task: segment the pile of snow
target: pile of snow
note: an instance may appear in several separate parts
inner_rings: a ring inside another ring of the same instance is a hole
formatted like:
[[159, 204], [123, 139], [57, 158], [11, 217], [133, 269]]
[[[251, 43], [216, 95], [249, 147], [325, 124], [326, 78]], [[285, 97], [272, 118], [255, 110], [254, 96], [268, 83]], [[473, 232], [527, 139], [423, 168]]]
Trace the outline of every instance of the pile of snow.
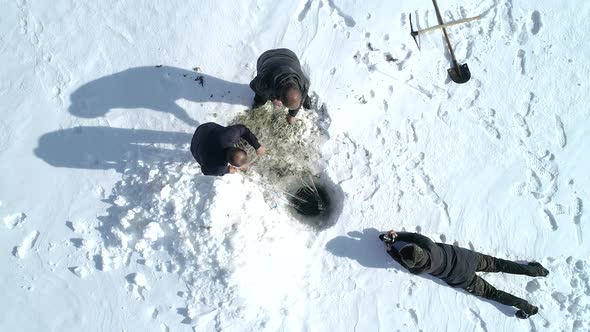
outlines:
[[[184, 322], [190, 321], [198, 326], [222, 326], [237, 323], [225, 316], [237, 318], [242, 316], [248, 305], [237, 300], [236, 292], [245, 281], [251, 289], [253, 282], [261, 288], [268, 287], [274, 278], [296, 281], [296, 266], [288, 257], [303, 262], [303, 253], [290, 253], [289, 244], [309, 236], [304, 226], [297, 223], [283, 207], [270, 208], [263, 198], [263, 188], [252, 182], [237, 175], [220, 178], [203, 176], [197, 165], [172, 163], [146, 164], [139, 162], [128, 167], [106, 201], [110, 203], [108, 214], [99, 217], [97, 226], [103, 241], [95, 247], [79, 246], [78, 250], [84, 250], [84, 256], [93, 258], [95, 270], [108, 271], [128, 265], [133, 261], [145, 266], [154, 272], [173, 273], [178, 275], [186, 285], [186, 292], [183, 296], [187, 306]], [[264, 277], [260, 275], [261, 262], [250, 262], [250, 257], [264, 258], [269, 263], [278, 257], [286, 264], [283, 269]], [[126, 277], [135, 292], [142, 292], [146, 287], [145, 277], [139, 273]], [[85, 267], [74, 267], [70, 270], [83, 279], [89, 273]], [[285, 253], [289, 253], [285, 258], [280, 257]], [[260, 246], [253, 247], [252, 242]]]
[[27, 235], [22, 241], [21, 245], [19, 246], [14, 247], [13, 251], [13, 255], [21, 259], [25, 258], [25, 256], [29, 250], [33, 248], [38, 238], [40, 233], [37, 231], [33, 231]]
[[12, 229], [16, 227], [22, 226], [22, 224], [26, 221], [27, 217], [26, 214], [22, 213], [18, 213], [18, 214], [11, 215], [4, 217], [3, 221], [5, 225], [8, 229]]

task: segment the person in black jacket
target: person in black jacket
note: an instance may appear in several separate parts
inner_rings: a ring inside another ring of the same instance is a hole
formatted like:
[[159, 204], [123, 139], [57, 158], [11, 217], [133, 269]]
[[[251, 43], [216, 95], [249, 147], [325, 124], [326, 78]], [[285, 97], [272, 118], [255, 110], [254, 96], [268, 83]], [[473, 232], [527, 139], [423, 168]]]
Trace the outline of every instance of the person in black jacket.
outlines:
[[265, 104], [268, 100], [272, 100], [276, 105], [283, 105], [289, 109], [287, 120], [289, 124], [293, 124], [296, 116], [301, 106], [309, 110], [311, 105], [308, 93], [310, 83], [309, 80], [303, 72], [299, 60], [293, 51], [285, 48], [279, 49], [272, 49], [265, 52], [258, 58], [257, 65], [257, 75], [250, 83], [250, 87], [255, 93], [253, 109]]
[[256, 137], [246, 126], [239, 124], [226, 127], [210, 122], [200, 125], [196, 130], [191, 141], [190, 151], [197, 162], [201, 165], [201, 169], [204, 175], [222, 176], [229, 173], [231, 174], [236, 173], [238, 170], [247, 171], [248, 163], [247, 153], [243, 150], [233, 146], [239, 142], [240, 138], [244, 138], [256, 151], [257, 155], [261, 155], [265, 153], [265, 147], [259, 143]]
[[416, 233], [391, 231], [385, 234], [381, 234], [379, 238], [385, 243], [388, 254], [403, 267], [413, 274], [419, 274], [426, 273], [443, 280], [451, 287], [463, 288], [468, 292], [506, 305], [513, 306], [519, 309], [516, 313], [516, 317], [525, 319], [538, 312], [538, 308], [524, 300], [513, 295], [497, 289], [478, 276], [475, 272], [501, 272], [525, 275], [533, 277], [546, 276], [550, 273], [540, 263], [530, 262], [526, 265], [485, 255], [468, 249], [442, 243], [436, 243], [424, 236]]

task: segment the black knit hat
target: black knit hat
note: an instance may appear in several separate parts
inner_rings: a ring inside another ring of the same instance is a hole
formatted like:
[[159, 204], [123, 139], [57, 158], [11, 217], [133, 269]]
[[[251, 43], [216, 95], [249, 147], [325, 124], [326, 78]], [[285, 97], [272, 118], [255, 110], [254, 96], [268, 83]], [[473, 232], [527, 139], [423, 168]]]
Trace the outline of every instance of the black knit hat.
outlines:
[[401, 248], [400, 252], [399, 252], [403, 262], [405, 263], [407, 267], [412, 268], [418, 266], [424, 257], [424, 251], [420, 247], [415, 244], [408, 244]]

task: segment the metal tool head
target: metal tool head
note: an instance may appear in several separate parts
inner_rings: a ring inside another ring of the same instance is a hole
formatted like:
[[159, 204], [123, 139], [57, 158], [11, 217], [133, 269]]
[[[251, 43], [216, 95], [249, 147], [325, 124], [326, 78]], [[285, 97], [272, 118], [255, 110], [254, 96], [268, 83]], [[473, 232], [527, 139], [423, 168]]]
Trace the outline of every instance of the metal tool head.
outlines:
[[410, 12], [409, 17], [411, 31], [411, 35], [415, 42], [419, 50], [420, 50], [420, 46], [418, 41], [418, 37], [419, 35], [418, 31], [415, 31], [413, 27], [412, 18], [411, 14]]
[[462, 84], [465, 83], [470, 80], [471, 76], [471, 74], [467, 64], [466, 63], [461, 65], [457, 64], [456, 62], [454, 67], [448, 69], [448, 73], [452, 81], [458, 84]]

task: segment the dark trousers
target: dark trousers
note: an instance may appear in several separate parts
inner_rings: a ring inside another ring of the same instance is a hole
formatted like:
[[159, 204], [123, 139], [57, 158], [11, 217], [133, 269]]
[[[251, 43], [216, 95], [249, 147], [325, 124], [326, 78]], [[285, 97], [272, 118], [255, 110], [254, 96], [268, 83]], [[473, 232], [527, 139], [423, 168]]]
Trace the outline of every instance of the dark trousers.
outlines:
[[[471, 284], [464, 289], [472, 294], [492, 300], [508, 306], [513, 306], [528, 312], [531, 306], [526, 300], [497, 289], [482, 278], [476, 275], [475, 276]], [[538, 276], [538, 271], [533, 267], [506, 260], [501, 259], [478, 253], [478, 261], [477, 272], [500, 272], [532, 276]]]

